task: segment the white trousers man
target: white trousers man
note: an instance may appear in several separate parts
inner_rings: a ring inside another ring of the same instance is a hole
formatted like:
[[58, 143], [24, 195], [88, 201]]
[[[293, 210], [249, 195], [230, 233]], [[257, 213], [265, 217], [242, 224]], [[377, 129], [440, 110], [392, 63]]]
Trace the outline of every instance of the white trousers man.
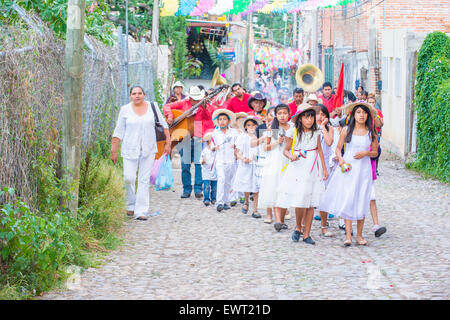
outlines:
[[[126, 188], [126, 199], [127, 211], [134, 211], [134, 219], [146, 219], [149, 213], [150, 197], [150, 175], [153, 167], [155, 154], [151, 154], [147, 157], [140, 156], [138, 159], [129, 159], [123, 158], [124, 177]], [[136, 175], [138, 179], [137, 193], [135, 192], [136, 178]], [[138, 177], [137, 175], [138, 170]]]

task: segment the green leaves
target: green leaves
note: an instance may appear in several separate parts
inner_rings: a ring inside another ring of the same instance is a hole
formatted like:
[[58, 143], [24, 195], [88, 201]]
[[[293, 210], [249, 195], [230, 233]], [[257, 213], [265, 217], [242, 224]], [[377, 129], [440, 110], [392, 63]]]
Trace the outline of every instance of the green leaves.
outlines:
[[450, 121], [450, 110], [449, 106], [450, 92], [450, 38], [442, 32], [433, 32], [427, 36], [419, 52], [418, 57], [415, 92], [415, 104], [417, 116], [417, 159], [412, 165], [412, 167], [438, 178], [440, 180], [446, 182], [450, 182], [450, 143], [449, 139]]

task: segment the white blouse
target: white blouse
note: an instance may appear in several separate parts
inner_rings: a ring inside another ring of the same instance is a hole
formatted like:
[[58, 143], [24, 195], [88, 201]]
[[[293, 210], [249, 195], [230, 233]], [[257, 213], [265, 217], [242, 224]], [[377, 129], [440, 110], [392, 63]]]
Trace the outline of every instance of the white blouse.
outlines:
[[[113, 135], [113, 137], [119, 138], [122, 142], [121, 153], [122, 157], [128, 159], [137, 159], [141, 156], [146, 157], [157, 152], [157, 148], [155, 130], [155, 123], [154, 114], [150, 102], [146, 101], [148, 108], [146, 113], [140, 116], [135, 113], [130, 103], [121, 107], [115, 129]], [[167, 130], [168, 126], [157, 104], [154, 103], [155, 108], [160, 124]]]

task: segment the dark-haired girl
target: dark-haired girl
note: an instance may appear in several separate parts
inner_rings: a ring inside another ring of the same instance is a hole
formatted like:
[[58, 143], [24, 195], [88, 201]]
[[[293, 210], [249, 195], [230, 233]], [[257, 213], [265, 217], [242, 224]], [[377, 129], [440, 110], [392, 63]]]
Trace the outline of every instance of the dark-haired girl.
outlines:
[[[274, 112], [275, 117], [272, 123], [267, 125], [267, 129], [264, 133], [265, 140], [264, 145], [265, 151], [267, 151], [266, 162], [262, 172], [261, 182], [260, 186], [258, 208], [261, 209], [273, 209], [274, 207], [278, 231], [288, 228], [284, 221], [286, 210], [287, 209], [275, 208], [276, 200], [276, 192], [280, 179], [280, 174], [283, 167], [288, 161], [286, 157], [284, 157], [282, 153], [286, 144], [285, 133], [294, 125], [289, 121], [290, 113], [290, 108], [284, 104], [280, 104], [275, 107]], [[272, 223], [272, 218], [271, 211], [267, 211], [270, 212], [265, 220], [266, 223]]]
[[282, 208], [295, 208], [296, 218], [296, 228], [292, 235], [292, 240], [297, 243], [302, 235], [301, 228], [301, 223], [304, 217], [305, 227], [303, 235], [303, 241], [308, 244], [315, 244], [310, 235], [311, 226], [313, 218], [314, 208], [319, 206], [321, 196], [324, 190], [324, 185], [323, 180], [327, 179], [328, 175], [325, 164], [320, 139], [320, 134], [317, 128], [315, 107], [310, 105], [300, 105], [298, 113], [291, 118], [295, 126], [286, 133], [286, 146], [283, 153], [290, 161], [285, 168], [281, 176], [282, 183], [278, 187], [276, 206]]
[[[344, 243], [345, 246], [350, 246], [352, 242], [352, 221], [357, 220], [357, 231], [356, 240], [359, 245], [366, 245], [367, 241], [363, 239], [362, 234], [365, 216], [369, 213], [369, 207], [371, 194], [373, 186], [371, 160], [370, 158], [377, 156], [378, 145], [377, 136], [373, 126], [373, 116], [372, 107], [366, 103], [356, 102], [345, 107], [345, 112], [351, 114], [350, 118], [349, 125], [341, 130], [340, 138], [336, 150], [336, 155], [341, 168], [346, 164], [351, 164], [351, 170], [347, 172], [342, 172], [342, 170], [336, 170], [331, 177], [326, 190], [324, 194], [324, 198], [319, 209], [326, 212], [332, 212], [344, 219], [345, 223], [346, 239]], [[343, 157], [341, 151], [343, 146], [345, 151]]]

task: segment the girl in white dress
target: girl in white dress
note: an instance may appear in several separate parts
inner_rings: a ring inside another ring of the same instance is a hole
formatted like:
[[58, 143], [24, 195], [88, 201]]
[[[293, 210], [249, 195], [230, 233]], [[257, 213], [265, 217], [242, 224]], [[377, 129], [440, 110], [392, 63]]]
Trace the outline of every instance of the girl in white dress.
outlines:
[[[369, 210], [370, 199], [373, 186], [371, 161], [369, 157], [376, 157], [378, 152], [378, 145], [377, 136], [373, 126], [371, 110], [371, 106], [363, 102], [356, 102], [344, 107], [347, 113], [351, 113], [349, 125], [341, 130], [339, 141], [336, 150], [336, 154], [341, 167], [345, 164], [351, 164], [351, 170], [347, 172], [336, 170], [330, 179], [320, 207], [320, 211], [332, 212], [341, 217], [345, 220], [346, 239], [344, 243], [345, 246], [350, 246], [352, 242], [351, 230], [352, 228], [352, 221], [357, 220], [357, 231], [356, 240], [359, 245], [366, 245], [367, 241], [363, 239], [362, 234], [364, 219]], [[344, 156], [340, 152], [345, 143]]]
[[[236, 206], [237, 202], [240, 201], [243, 205], [244, 201], [244, 193], [242, 192], [238, 192], [233, 189], [231, 190], [230, 199], [230, 206], [232, 207]], [[244, 112], [240, 112], [235, 114], [235, 123], [231, 127], [238, 131], [238, 136], [246, 133], [239, 128], [239, 126], [237, 122], [239, 119], [244, 118], [248, 116], [248, 114]], [[237, 158], [234, 164], [233, 175], [232, 184], [231, 184], [233, 187], [236, 176], [236, 172], [238, 165], [238, 163]]]
[[296, 228], [292, 235], [292, 241], [298, 242], [301, 235], [301, 223], [304, 216], [305, 226], [303, 236], [303, 241], [308, 244], [315, 244], [310, 235], [311, 226], [313, 218], [314, 208], [318, 206], [324, 189], [323, 179], [327, 180], [328, 174], [325, 164], [320, 139], [320, 134], [317, 128], [315, 107], [310, 105], [300, 105], [296, 114], [291, 118], [295, 126], [286, 133], [286, 146], [283, 153], [290, 161], [285, 167], [281, 176], [282, 183], [278, 187], [276, 206], [282, 208], [287, 208], [294, 207], [296, 215]]
[[233, 190], [237, 192], [244, 192], [245, 201], [241, 212], [248, 213], [250, 193], [253, 193], [254, 205], [254, 210], [251, 217], [258, 218], [262, 217], [257, 213], [258, 193], [258, 188], [256, 171], [257, 167], [257, 161], [258, 149], [257, 144], [256, 129], [262, 122], [260, 119], [254, 116], [239, 119], [238, 124], [243, 134], [239, 135], [236, 141], [235, 151], [235, 155], [238, 160], [238, 166], [236, 172], [233, 186]]
[[[269, 153], [266, 159], [266, 164], [264, 167], [261, 180], [261, 187], [259, 191], [259, 199], [258, 208], [265, 209], [274, 208], [276, 221], [279, 225], [280, 229], [287, 229], [287, 226], [284, 222], [286, 212], [286, 208], [276, 208], [276, 192], [280, 179], [281, 170], [288, 160], [282, 153], [286, 143], [285, 133], [294, 125], [289, 121], [290, 109], [286, 104], [279, 104], [274, 110], [275, 118], [270, 126], [268, 126], [266, 133], [266, 149]], [[272, 216], [268, 216], [266, 222], [271, 223], [272, 221]]]
[[[333, 150], [332, 152], [332, 147], [334, 140], [334, 131], [333, 127], [329, 124], [330, 117], [328, 109], [322, 104], [319, 104], [318, 107], [320, 108], [316, 116], [316, 120], [319, 128], [321, 143], [321, 145], [324, 156], [325, 165], [328, 173], [331, 174], [330, 165], [330, 158], [332, 158]], [[328, 231], [327, 221], [329, 214], [326, 212], [320, 211], [320, 216], [315, 217], [316, 220], [321, 220], [321, 227], [322, 235], [326, 237], [330, 237], [334, 235]], [[328, 184], [329, 178], [325, 180], [325, 189]]]

